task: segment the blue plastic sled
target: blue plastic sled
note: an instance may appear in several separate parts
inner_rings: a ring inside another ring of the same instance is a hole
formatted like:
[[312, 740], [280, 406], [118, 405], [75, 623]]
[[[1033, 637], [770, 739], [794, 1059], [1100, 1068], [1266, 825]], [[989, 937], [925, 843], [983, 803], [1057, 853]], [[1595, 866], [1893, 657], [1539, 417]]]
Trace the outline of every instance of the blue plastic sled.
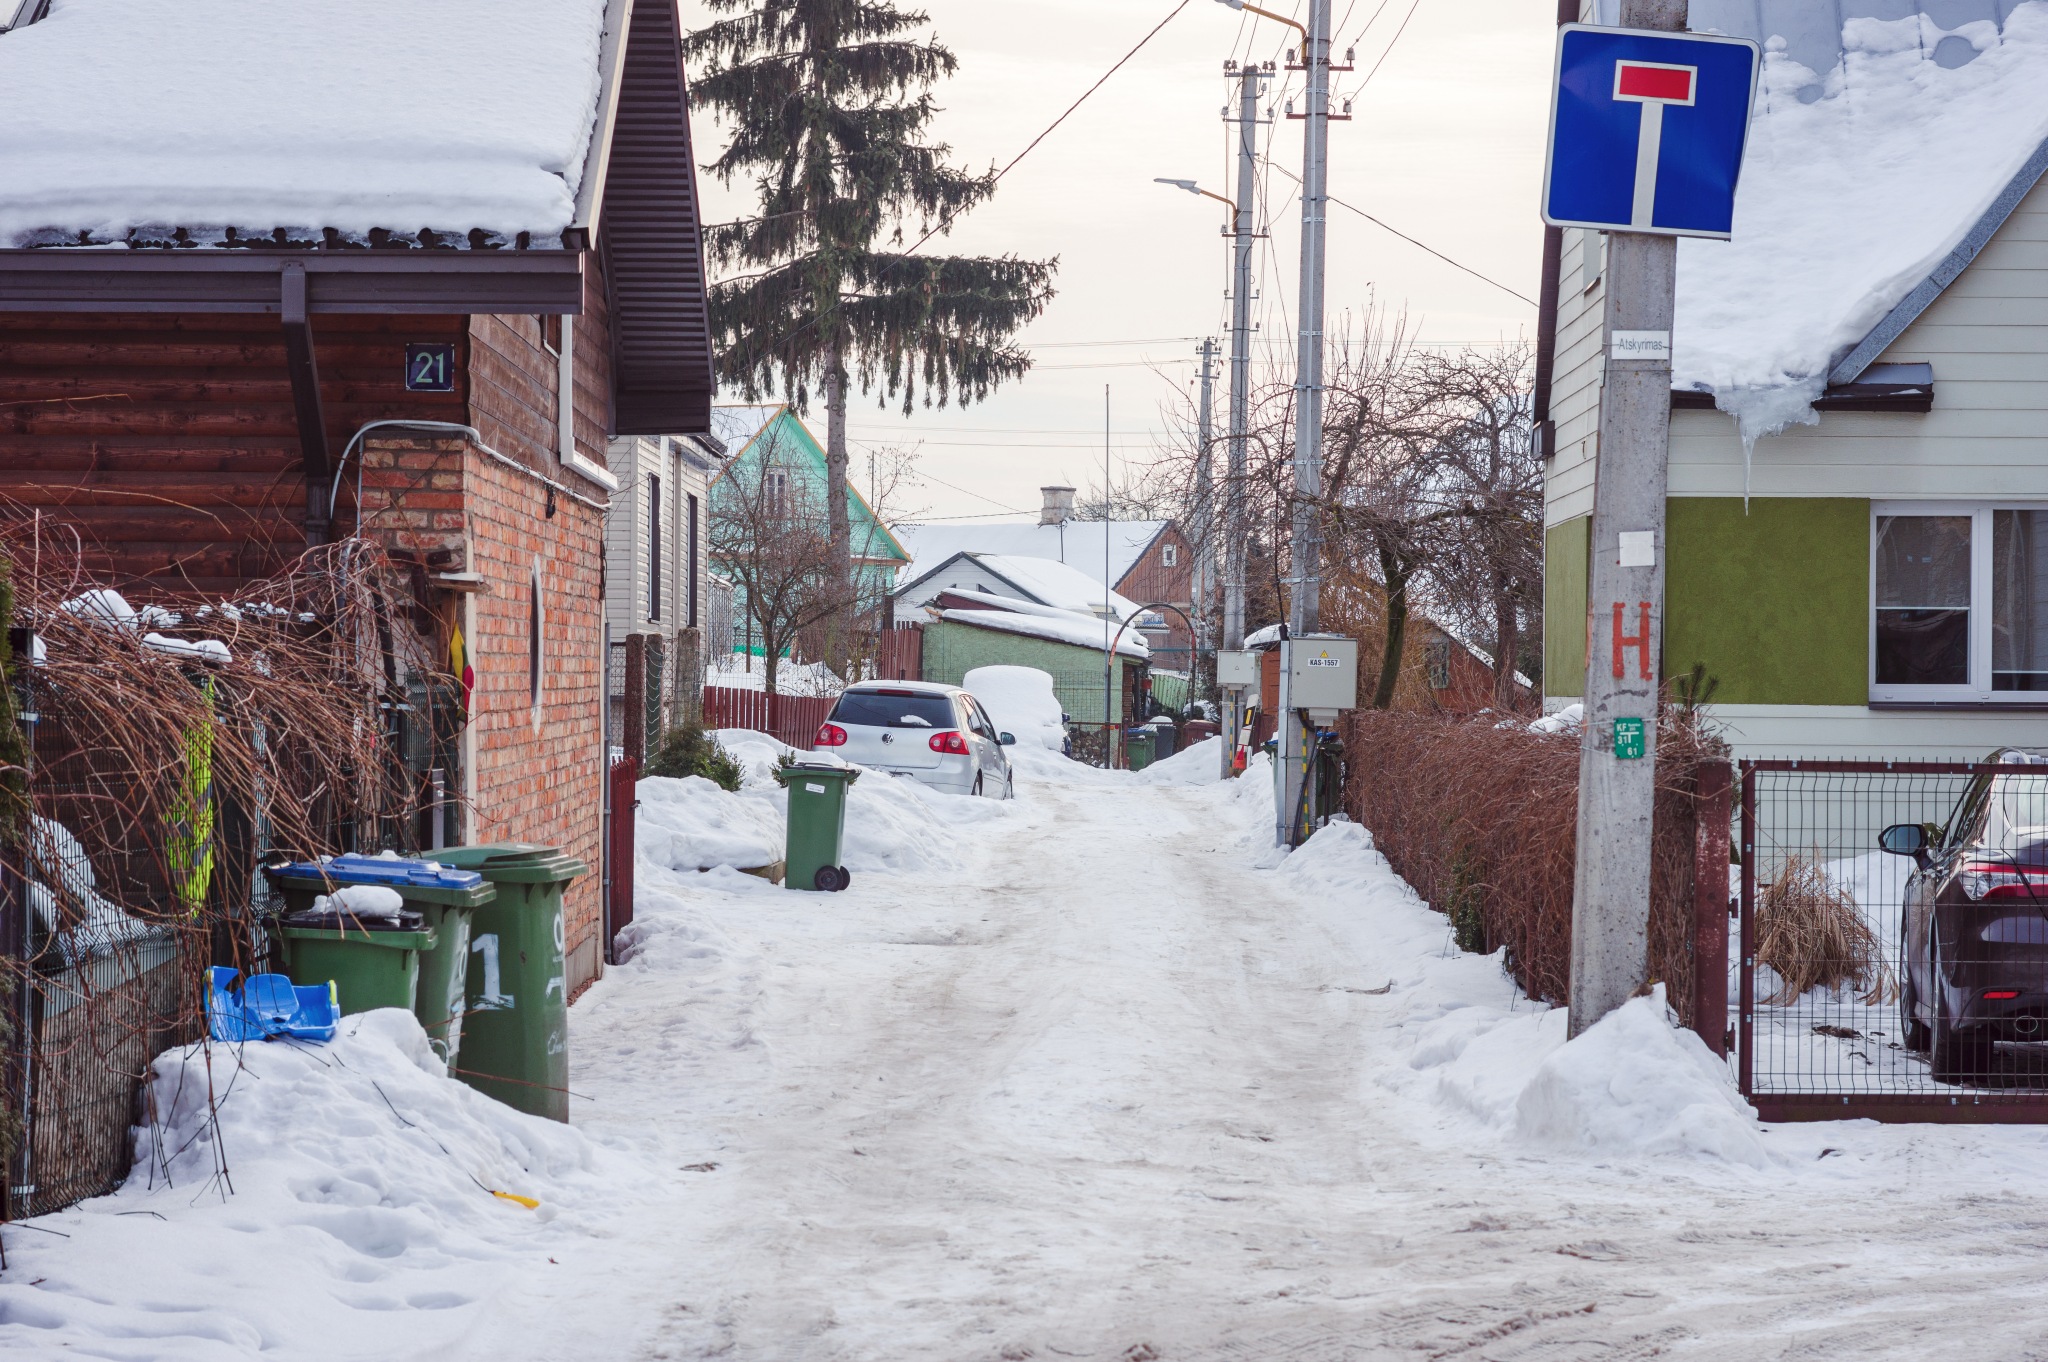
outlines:
[[230, 1042], [267, 1039], [280, 1035], [326, 1042], [334, 1037], [340, 1013], [332, 984], [296, 987], [286, 975], [271, 973], [250, 976], [242, 987], [235, 987], [241, 972], [233, 967], [215, 966], [210, 967], [206, 1004], [210, 1033], [215, 1040]]

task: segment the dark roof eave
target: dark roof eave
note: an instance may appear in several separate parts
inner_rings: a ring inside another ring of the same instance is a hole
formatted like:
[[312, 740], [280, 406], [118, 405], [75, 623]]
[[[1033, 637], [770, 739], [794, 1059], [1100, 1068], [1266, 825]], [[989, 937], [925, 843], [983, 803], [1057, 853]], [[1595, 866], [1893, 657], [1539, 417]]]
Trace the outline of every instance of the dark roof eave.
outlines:
[[319, 249], [217, 250], [129, 250], [38, 248], [0, 250], [0, 312], [279, 313], [282, 275], [286, 262], [301, 264], [306, 273], [309, 313], [403, 314], [579, 313], [582, 307], [584, 254], [573, 250], [485, 251], [331, 251]]

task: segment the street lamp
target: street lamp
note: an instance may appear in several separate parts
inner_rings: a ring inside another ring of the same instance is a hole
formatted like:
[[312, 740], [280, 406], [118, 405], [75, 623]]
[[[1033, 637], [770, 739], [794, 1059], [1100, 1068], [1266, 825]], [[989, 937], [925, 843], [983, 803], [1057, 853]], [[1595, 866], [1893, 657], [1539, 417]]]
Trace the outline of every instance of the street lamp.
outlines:
[[1199, 187], [1196, 181], [1189, 179], [1178, 179], [1155, 177], [1154, 182], [1178, 188], [1195, 195], [1208, 197], [1222, 203], [1236, 214], [1237, 206], [1234, 201]]
[[1306, 40], [1309, 35], [1308, 29], [1296, 20], [1249, 3], [1245, 0], [1217, 0], [1233, 10], [1245, 11], [1283, 23], [1295, 28]]

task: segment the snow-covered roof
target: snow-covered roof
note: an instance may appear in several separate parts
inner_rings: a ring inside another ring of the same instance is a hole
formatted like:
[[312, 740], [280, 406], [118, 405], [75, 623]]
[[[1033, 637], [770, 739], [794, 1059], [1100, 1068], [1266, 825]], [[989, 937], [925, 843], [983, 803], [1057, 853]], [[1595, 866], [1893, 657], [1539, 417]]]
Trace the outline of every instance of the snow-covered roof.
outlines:
[[1988, 212], [2000, 221], [2048, 163], [2037, 156], [2048, 140], [2048, 2], [1998, 0], [1691, 0], [1691, 27], [1763, 40], [1765, 53], [1735, 210], [1732, 242], [1690, 239], [1680, 242], [1674, 346], [1674, 386], [1710, 389], [1750, 438], [1813, 416], [1808, 404], [1819, 395], [1852, 351], [1866, 364], [1890, 337], [1879, 334], [1867, 355], [1859, 346], [1917, 293], [1923, 308], [1947, 281], [1949, 256], [1982, 230]]
[[553, 244], [572, 223], [598, 111], [605, 0], [319, 0], [54, 0], [46, 17], [0, 38], [0, 247], [112, 240], [184, 227], [194, 240], [219, 240], [226, 234], [320, 239], [322, 228], [359, 240], [375, 230], [448, 233], [461, 246], [473, 229], [508, 242], [529, 233], [533, 244]]
[[[1031, 602], [1060, 611], [1100, 616], [1105, 610], [1105, 592], [1097, 575], [1090, 575], [1054, 560], [988, 553], [959, 553], [934, 562], [919, 576], [914, 565], [905, 575], [909, 579], [895, 591], [899, 597], [929, 583], [963, 595], [981, 595], [977, 589], [964, 589], [939, 580], [955, 562], [971, 562], [1026, 594], [1025, 599], [1013, 602], [1020, 607]], [[1138, 605], [1112, 590], [1107, 592], [1106, 606], [1120, 620], [1130, 619], [1138, 610]], [[988, 599], [1008, 599], [1008, 592]]]
[[[942, 620], [1086, 647], [1099, 652], [1107, 647], [1120, 626], [1076, 614], [1018, 613], [1006, 610], [948, 609], [937, 612]], [[1116, 643], [1116, 654], [1142, 660], [1149, 659], [1150, 651], [1143, 637], [1134, 628], [1124, 628]]]
[[[1069, 520], [1063, 525], [984, 521], [911, 524], [898, 527], [897, 535], [914, 560], [904, 571], [908, 581], [961, 552], [1046, 560], [1067, 565], [1097, 583], [1103, 580], [1105, 522]], [[1113, 586], [1125, 576], [1170, 522], [1166, 521], [1109, 521], [1109, 586]]]

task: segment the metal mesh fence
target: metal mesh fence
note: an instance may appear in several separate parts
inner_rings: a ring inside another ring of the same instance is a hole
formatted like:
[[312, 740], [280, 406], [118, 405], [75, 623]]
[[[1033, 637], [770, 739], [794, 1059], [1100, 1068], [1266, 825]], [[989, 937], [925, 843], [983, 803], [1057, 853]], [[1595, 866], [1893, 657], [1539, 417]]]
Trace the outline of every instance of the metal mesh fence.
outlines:
[[[1767, 1118], [1871, 1116], [1895, 1119], [2048, 1120], [2048, 767], [1951, 763], [1749, 762], [1743, 764], [1739, 934], [1735, 960], [1741, 1085]], [[1914, 854], [1895, 854], [1879, 846], [1889, 827], [1894, 846]]]

